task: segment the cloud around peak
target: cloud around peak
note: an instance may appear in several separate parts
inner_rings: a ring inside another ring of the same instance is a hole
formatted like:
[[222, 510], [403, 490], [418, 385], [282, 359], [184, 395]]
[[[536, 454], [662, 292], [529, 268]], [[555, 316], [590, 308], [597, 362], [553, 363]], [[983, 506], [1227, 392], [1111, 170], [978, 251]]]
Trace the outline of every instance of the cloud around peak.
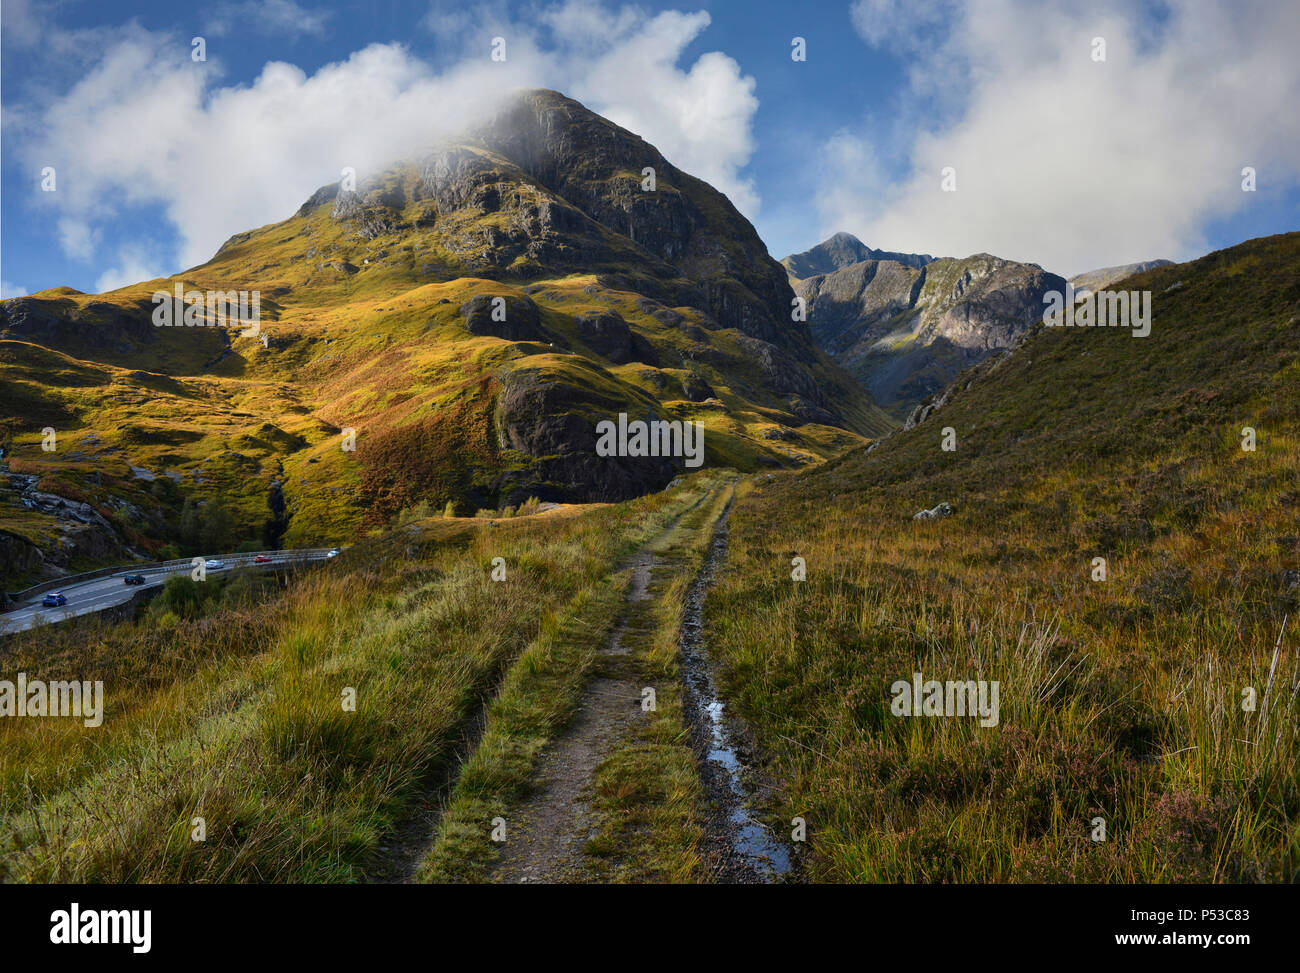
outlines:
[[[208, 43], [208, 61], [193, 62], [189, 36], [134, 27], [115, 33], [90, 71], [60, 94], [12, 113], [6, 129], [27, 167], [57, 169], [58, 192], [33, 192], [32, 204], [50, 216], [65, 254], [106, 266], [99, 285], [126, 283], [122, 275], [148, 270], [167, 274], [204, 262], [234, 233], [285, 218], [319, 185], [338, 180], [342, 167], [353, 167], [361, 178], [470, 127], [520, 87], [545, 87], [562, 91], [652, 142], [672, 163], [715, 184], [752, 218], [759, 204], [757, 191], [741, 172], [753, 151], [754, 82], [724, 53], [707, 53], [680, 67], [684, 52], [710, 25], [708, 14], [646, 13], [635, 7], [608, 8], [587, 1], [549, 5], [529, 27], [495, 24], [505, 42], [505, 61], [492, 60], [491, 37], [457, 20], [443, 25], [462, 52], [437, 69], [402, 43], [372, 44], [310, 74], [287, 61], [268, 61], [252, 81], [230, 84], [223, 69], [220, 42]], [[159, 247], [121, 246], [115, 258], [104, 256], [102, 239], [117, 217], [136, 206], [162, 211], [175, 252], [159, 253]]]

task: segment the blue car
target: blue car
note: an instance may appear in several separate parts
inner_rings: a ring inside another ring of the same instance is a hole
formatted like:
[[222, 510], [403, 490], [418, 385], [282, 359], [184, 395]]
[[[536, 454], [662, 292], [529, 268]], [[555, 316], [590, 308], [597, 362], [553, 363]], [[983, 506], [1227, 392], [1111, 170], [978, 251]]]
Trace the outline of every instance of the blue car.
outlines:
[[65, 606], [67, 602], [66, 596], [60, 593], [49, 593], [44, 598], [42, 603], [43, 607], [58, 607]]

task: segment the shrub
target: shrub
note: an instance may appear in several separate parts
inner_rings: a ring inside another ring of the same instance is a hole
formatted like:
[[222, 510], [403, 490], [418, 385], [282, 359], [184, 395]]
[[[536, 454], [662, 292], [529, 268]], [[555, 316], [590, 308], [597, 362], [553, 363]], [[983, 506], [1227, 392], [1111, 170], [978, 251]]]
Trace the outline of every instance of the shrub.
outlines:
[[200, 611], [205, 595], [199, 584], [187, 575], [173, 575], [167, 579], [161, 592], [154, 603], [155, 610], [161, 613], [169, 612], [183, 618], [195, 617]]

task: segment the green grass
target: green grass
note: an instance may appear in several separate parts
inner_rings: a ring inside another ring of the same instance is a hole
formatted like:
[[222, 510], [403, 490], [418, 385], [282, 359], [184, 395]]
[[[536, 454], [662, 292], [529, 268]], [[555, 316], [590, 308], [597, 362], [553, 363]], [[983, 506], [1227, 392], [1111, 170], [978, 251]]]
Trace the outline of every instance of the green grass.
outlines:
[[[489, 709], [485, 732], [463, 768], [419, 877], [424, 882], [480, 882], [490, 880], [500, 859], [500, 845], [491, 840], [491, 822], [499, 816], [510, 821], [535, 787], [539, 756], [566, 730], [581, 704], [585, 687], [595, 675], [634, 675], [656, 689], [656, 709], [643, 715], [599, 767], [593, 768], [595, 836], [589, 842], [580, 875], [589, 879], [631, 881], [686, 881], [698, 878], [699, 824], [695, 817], [700, 789], [680, 709], [680, 680], [676, 666], [676, 640], [687, 573], [697, 567], [702, 538], [725, 502], [726, 494], [712, 473], [695, 476], [664, 512], [673, 516], [652, 522], [636, 540], [643, 549], [666, 559], [651, 584], [652, 601], [625, 603], [629, 573], [604, 578], [565, 607], [507, 675]], [[597, 655], [621, 619], [620, 641], [630, 654], [619, 661]]]
[[[462, 728], [521, 657], [536, 658], [558, 631], [554, 607], [597, 592], [610, 564], [678, 499], [660, 495], [628, 504], [490, 522], [437, 518], [364, 543], [324, 570], [300, 576], [282, 598], [236, 607], [212, 604], [200, 618], [150, 616], [136, 624], [74, 623], [13, 637], [6, 645], [4, 671], [48, 679], [77, 677], [105, 682], [104, 726], [88, 730], [72, 720], [6, 720], [0, 728], [0, 875], [11, 881], [356, 881], [385, 864], [380, 846], [452, 760]], [[489, 580], [492, 558], [505, 558], [507, 581]], [[206, 841], [190, 840], [195, 816], [206, 819]], [[344, 710], [341, 693], [356, 690], [356, 711]]]

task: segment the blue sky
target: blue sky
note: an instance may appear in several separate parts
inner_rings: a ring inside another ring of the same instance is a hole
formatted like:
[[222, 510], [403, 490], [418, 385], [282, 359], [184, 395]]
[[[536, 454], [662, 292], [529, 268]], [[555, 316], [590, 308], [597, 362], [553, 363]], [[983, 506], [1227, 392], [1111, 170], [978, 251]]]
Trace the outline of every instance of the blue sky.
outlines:
[[[213, 0], [191, 4], [153, 0], [6, 0], [0, 27], [3, 134], [0, 273], [5, 297], [65, 284], [90, 292], [180, 271], [205, 259], [232, 233], [285, 218], [314, 190], [351, 163], [362, 173], [473, 118], [499, 93], [527, 83], [556, 87], [649, 139], [673, 162], [720, 187], [750, 217], [776, 258], [846, 229], [879, 248], [961, 256], [982, 250], [1066, 273], [1153, 257], [1184, 259], [1255, 236], [1300, 228], [1299, 4], [1259, 0], [1096, 3], [1085, 13], [1066, 0], [855, 0], [848, 2], [597, 3], [593, 0], [462, 5], [425, 0]], [[506, 64], [489, 59], [493, 36], [507, 38]], [[1257, 191], [1242, 192], [1242, 168], [1256, 169]], [[207, 61], [191, 59], [191, 38], [205, 39]], [[807, 61], [790, 58], [794, 37], [806, 39]], [[56, 190], [41, 191], [44, 167], [55, 169]], [[943, 191], [941, 172], [954, 170], [956, 192]]]

